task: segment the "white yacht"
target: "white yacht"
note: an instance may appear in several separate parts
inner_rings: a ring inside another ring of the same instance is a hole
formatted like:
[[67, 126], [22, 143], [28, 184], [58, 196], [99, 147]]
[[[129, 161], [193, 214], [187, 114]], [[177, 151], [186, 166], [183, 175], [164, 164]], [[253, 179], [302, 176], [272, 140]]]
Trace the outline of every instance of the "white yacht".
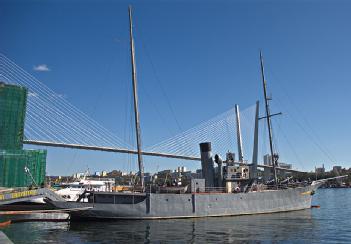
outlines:
[[[61, 189], [54, 192], [60, 196], [67, 201], [75, 202], [76, 201], [87, 202], [87, 198], [89, 195], [82, 194], [86, 191], [93, 192], [100, 192], [102, 191], [107, 192], [112, 192], [115, 185], [115, 180], [110, 178], [87, 179], [84, 177], [83, 179], [72, 182], [66, 183], [61, 184]], [[40, 204], [45, 204], [43, 197], [40, 197], [30, 200], [31, 203]]]
[[[115, 183], [114, 179], [83, 179], [81, 180], [69, 183], [65, 183], [61, 185], [62, 187], [63, 188], [55, 192], [67, 201], [77, 201], [82, 194], [86, 191], [101, 192], [99, 191], [110, 192], [112, 191], [115, 184]], [[87, 201], [87, 197], [81, 197], [80, 201]]]

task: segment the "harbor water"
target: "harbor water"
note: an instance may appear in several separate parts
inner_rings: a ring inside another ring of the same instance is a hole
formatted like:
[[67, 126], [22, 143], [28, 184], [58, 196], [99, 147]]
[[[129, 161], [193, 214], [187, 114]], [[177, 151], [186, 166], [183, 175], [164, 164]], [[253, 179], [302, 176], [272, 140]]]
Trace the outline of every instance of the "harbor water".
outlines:
[[[351, 243], [351, 189], [319, 189], [313, 199], [313, 205], [320, 205], [320, 208], [315, 208], [299, 211], [283, 213], [243, 216], [164, 220], [132, 221], [101, 221], [79, 222], [32, 222], [14, 223], [7, 227], [0, 229], [15, 243], [166, 243], [231, 243], [235, 242], [286, 243]], [[29, 218], [44, 217], [39, 215], [33, 215]], [[16, 218], [24, 218], [29, 216], [16, 216]]]

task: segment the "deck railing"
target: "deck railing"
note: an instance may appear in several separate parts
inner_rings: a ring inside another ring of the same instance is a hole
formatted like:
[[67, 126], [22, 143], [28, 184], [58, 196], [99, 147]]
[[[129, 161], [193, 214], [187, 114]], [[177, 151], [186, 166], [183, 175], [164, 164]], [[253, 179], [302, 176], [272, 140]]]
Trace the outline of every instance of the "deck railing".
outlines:
[[251, 185], [251, 186], [247, 188], [245, 192], [266, 191], [264, 190], [280, 190], [292, 188], [303, 187], [304, 187], [310, 184], [307, 182], [292, 182], [292, 183], [273, 185], [257, 184]]
[[143, 192], [140, 187], [131, 187], [126, 191], [121, 192], [140, 193], [158, 193], [162, 194], [162, 193], [186, 194], [193, 193], [197, 194], [206, 193], [239, 193], [258, 192], [270, 190], [280, 190], [299, 187], [305, 187], [311, 183], [305, 182], [290, 182], [292, 183], [274, 185], [258, 184], [254, 184], [250, 186], [245, 188], [239, 187], [228, 189], [225, 187], [197, 187], [194, 189], [192, 189], [190, 184], [184, 187], [178, 187], [152, 186], [150, 185], [145, 188]]

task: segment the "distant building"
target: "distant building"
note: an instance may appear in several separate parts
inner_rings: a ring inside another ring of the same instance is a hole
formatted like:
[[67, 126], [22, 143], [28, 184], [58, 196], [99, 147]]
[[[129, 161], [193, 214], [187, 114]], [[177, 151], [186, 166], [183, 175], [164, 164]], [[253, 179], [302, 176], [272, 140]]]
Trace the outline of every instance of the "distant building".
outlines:
[[186, 167], [182, 166], [178, 166], [180, 167], [177, 167], [176, 172], [186, 172], [187, 171]]
[[318, 174], [324, 174], [325, 172], [325, 168], [323, 163], [322, 167], [318, 168], [315, 169], [315, 173]]
[[[123, 174], [120, 170], [112, 170], [112, 171], [107, 173], [107, 176], [110, 177], [116, 178], [119, 177], [123, 176], [124, 172]], [[125, 175], [127, 175], [126, 172]]]
[[172, 170], [162, 170], [164, 171], [160, 171], [156, 174], [160, 176], [161, 175], [163, 175], [172, 174]]
[[107, 176], [107, 171], [102, 171], [101, 174], [102, 178], [103, 177]]
[[341, 173], [342, 167], [340, 166], [333, 166], [333, 170], [332, 170], [334, 174], [338, 174], [337, 175]]
[[202, 177], [202, 172], [198, 173], [198, 172], [194, 173], [191, 173], [191, 178], [194, 179], [201, 179]]
[[272, 159], [271, 155], [267, 154], [265, 155], [264, 156], [264, 165], [271, 166], [272, 164]]
[[[266, 154], [265, 156], [264, 154], [264, 165], [271, 166], [272, 166], [272, 158], [270, 154]], [[278, 167], [286, 169], [292, 169], [292, 164], [290, 164], [278, 161]]]
[[192, 173], [192, 178], [195, 179], [201, 179], [202, 177], [202, 169], [197, 169], [195, 173]]
[[150, 173], [146, 172], [144, 174], [144, 181], [147, 182], [151, 182], [152, 180], [152, 175]]
[[84, 177], [84, 173], [75, 173], [71, 176], [75, 179], [80, 179]]
[[192, 172], [190, 171], [185, 171], [181, 174], [185, 177], [191, 179], [192, 177]]
[[98, 171], [96, 171], [94, 175], [95, 176], [101, 176], [101, 173]]
[[288, 169], [292, 169], [292, 164], [285, 163], [281, 162], [278, 162], [278, 166], [281, 168]]

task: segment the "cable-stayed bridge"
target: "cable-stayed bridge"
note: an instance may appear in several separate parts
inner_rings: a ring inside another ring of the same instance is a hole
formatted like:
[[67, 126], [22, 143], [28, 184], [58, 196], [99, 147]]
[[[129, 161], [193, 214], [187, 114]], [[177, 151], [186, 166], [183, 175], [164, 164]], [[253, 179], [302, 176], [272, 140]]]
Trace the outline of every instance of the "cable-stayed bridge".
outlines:
[[[25, 138], [24, 143], [38, 145], [57, 147], [81, 149], [124, 153], [137, 154], [137, 150], [104, 127], [99, 123], [68, 102], [66, 98], [56, 93], [43, 83], [24, 70], [4, 55], [0, 53], [0, 81], [12, 84], [16, 84], [28, 88], [28, 93], [25, 129], [24, 127]], [[199, 143], [207, 141], [211, 142], [213, 151], [222, 155], [229, 151], [234, 151], [237, 146], [237, 140], [235, 112], [233, 108], [211, 119], [168, 139], [154, 145], [148, 146], [142, 150], [142, 154], [150, 156], [156, 156], [189, 160], [200, 160]], [[255, 115], [255, 105], [241, 111], [241, 126], [244, 148], [248, 150], [245, 154], [245, 159], [251, 161]]]

